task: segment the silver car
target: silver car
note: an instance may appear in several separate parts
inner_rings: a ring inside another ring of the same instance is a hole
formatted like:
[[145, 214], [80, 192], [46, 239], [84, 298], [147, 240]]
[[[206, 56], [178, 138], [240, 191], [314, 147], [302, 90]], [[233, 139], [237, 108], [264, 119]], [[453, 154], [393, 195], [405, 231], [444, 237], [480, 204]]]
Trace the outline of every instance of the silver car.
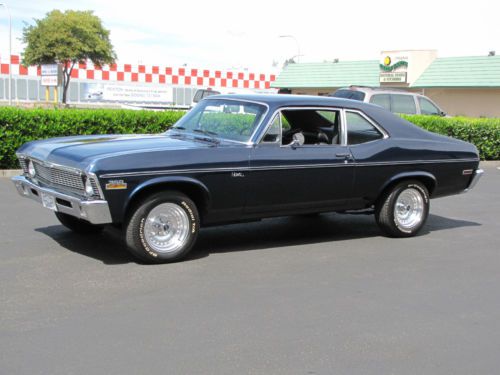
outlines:
[[411, 92], [390, 88], [385, 88], [358, 86], [351, 86], [346, 88], [342, 88], [329, 95], [335, 97], [356, 100], [370, 103], [378, 105], [394, 113], [409, 114], [416, 114], [431, 115], [446, 116], [446, 113], [439, 108], [435, 103], [426, 96]]

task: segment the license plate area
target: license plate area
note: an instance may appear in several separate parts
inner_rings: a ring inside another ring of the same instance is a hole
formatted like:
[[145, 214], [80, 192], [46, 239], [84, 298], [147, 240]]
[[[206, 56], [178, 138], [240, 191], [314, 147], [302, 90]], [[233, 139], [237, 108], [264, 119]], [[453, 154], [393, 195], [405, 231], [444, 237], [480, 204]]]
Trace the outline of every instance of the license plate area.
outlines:
[[56, 201], [55, 197], [49, 194], [42, 192], [41, 193], [41, 199], [43, 207], [47, 208], [53, 211], [57, 211]]

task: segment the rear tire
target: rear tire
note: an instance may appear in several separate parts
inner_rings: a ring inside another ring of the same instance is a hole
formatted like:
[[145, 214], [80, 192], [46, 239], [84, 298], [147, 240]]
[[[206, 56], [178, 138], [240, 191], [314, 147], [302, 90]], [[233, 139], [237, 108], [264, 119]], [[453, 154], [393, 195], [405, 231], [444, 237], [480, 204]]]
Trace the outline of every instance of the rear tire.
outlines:
[[200, 223], [198, 211], [194, 202], [182, 193], [174, 191], [153, 194], [138, 204], [133, 210], [125, 227], [125, 237], [127, 246], [132, 255], [148, 263], [165, 263], [177, 261], [186, 256], [195, 243], [199, 230]]
[[59, 212], [55, 212], [56, 216], [62, 225], [76, 233], [83, 234], [94, 234], [99, 233], [103, 230], [103, 226], [99, 225], [92, 224], [89, 222], [75, 217], [70, 215]]
[[392, 237], [409, 237], [414, 236], [421, 230], [427, 219], [429, 211], [429, 195], [426, 187], [418, 181], [412, 180], [400, 182], [382, 196], [379, 203], [376, 208], [375, 215], [377, 223], [383, 232]]

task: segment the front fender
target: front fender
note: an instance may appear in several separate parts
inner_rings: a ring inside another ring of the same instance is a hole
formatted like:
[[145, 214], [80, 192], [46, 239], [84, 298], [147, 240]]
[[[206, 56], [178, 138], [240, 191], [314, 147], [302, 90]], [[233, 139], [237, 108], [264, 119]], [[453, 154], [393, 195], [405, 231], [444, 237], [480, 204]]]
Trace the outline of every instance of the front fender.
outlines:
[[[133, 191], [129, 194], [124, 205], [124, 214], [125, 214], [133, 201], [142, 193], [153, 188], [164, 186], [169, 186], [176, 187], [182, 191], [186, 187], [195, 188], [198, 193], [199, 191], [207, 208], [210, 202], [210, 192], [206, 185], [201, 182], [200, 181], [190, 177], [176, 176], [164, 176], [150, 179], [144, 181], [135, 187]], [[191, 199], [196, 200], [192, 196]]]

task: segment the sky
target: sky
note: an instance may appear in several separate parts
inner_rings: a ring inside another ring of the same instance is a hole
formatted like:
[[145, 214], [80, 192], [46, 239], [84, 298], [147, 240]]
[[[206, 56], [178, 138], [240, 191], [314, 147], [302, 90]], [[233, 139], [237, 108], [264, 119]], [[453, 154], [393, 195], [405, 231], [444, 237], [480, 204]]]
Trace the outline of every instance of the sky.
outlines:
[[[12, 16], [13, 28], [12, 52], [18, 55], [24, 48], [20, 40], [23, 27], [54, 9], [93, 10], [111, 32], [111, 39], [120, 63], [178, 66], [185, 64], [192, 67], [228, 69], [232, 68], [267, 71], [280, 68], [285, 60], [298, 55], [299, 62], [314, 62], [331, 61], [337, 58], [343, 61], [378, 59], [382, 50], [437, 49], [439, 57], [487, 55], [493, 49], [500, 55], [500, 1], [477, 0], [473, 2], [429, 0], [421, 0], [413, 2], [381, 0], [329, 1], [311, 0], [298, 2], [261, 0], [245, 1], [212, 0], [208, 1], [96, 0], [6, 0]], [[0, 6], [0, 58], [3, 62], [8, 54], [8, 16], [4, 8]]]

